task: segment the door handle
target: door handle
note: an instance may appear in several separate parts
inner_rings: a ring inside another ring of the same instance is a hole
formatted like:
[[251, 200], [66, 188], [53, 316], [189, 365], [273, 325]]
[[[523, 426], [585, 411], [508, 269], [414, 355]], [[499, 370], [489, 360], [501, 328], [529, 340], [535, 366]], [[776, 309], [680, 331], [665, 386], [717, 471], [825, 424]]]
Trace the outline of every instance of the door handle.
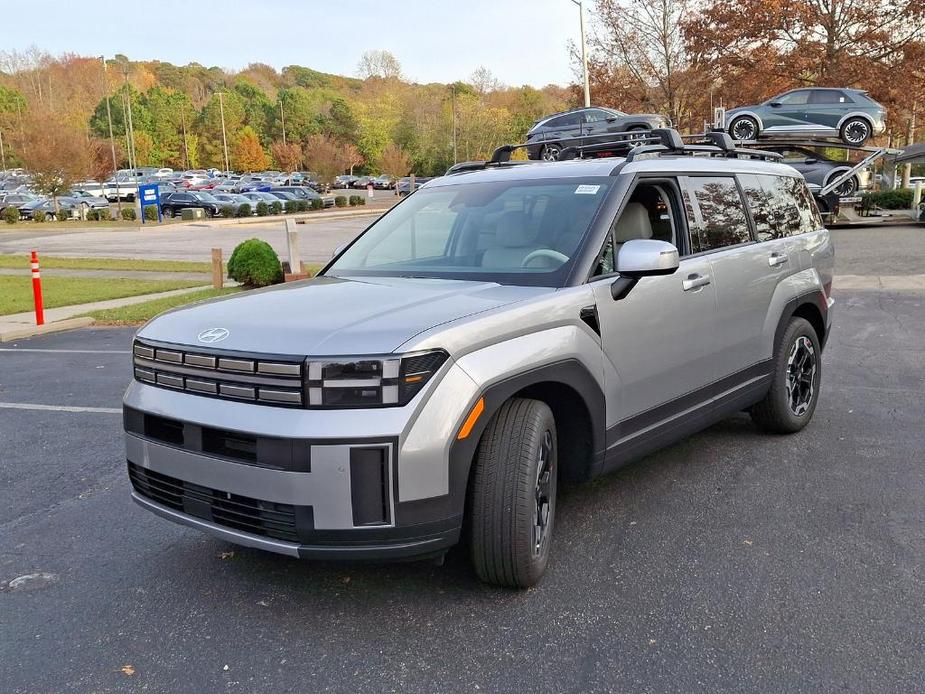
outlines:
[[709, 276], [702, 275], [696, 273], [688, 275], [687, 279], [682, 281], [682, 287], [683, 291], [690, 291], [710, 284], [711, 280]]
[[768, 262], [770, 267], [774, 267], [782, 265], [788, 262], [789, 258], [786, 254], [776, 253], [776, 252], [769, 255]]

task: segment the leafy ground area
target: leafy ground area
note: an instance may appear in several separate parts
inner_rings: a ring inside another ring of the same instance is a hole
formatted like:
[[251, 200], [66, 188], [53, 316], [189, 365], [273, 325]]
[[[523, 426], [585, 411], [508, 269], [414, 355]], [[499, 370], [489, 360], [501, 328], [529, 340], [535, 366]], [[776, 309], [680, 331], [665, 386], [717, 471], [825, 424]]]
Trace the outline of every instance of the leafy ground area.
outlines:
[[[166, 291], [202, 285], [202, 280], [138, 280], [118, 278], [50, 277], [44, 277], [42, 281], [44, 304], [45, 308], [51, 308]], [[31, 279], [27, 276], [0, 276], [0, 316], [32, 310], [34, 306]]]
[[[207, 262], [157, 260], [146, 260], [126, 258], [66, 257], [40, 256], [40, 265], [42, 269], [106, 270], [173, 272], [182, 272], [187, 273], [196, 272], [211, 273], [211, 264]], [[0, 268], [15, 268], [30, 269], [30, 255], [0, 255]]]
[[137, 325], [147, 321], [166, 310], [191, 303], [242, 291], [242, 287], [229, 287], [222, 289], [210, 289], [157, 299], [145, 302], [113, 309], [92, 312], [84, 314], [93, 318], [98, 324], [109, 325]]

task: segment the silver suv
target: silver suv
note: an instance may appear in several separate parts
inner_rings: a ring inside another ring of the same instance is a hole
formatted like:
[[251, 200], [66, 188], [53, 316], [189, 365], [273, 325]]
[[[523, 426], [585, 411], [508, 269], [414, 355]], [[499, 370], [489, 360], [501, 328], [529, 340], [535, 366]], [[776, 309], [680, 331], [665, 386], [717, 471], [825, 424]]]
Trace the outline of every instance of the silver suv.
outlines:
[[493, 162], [432, 181], [373, 223], [312, 280], [225, 298], [166, 313], [140, 329], [134, 344], [134, 380], [123, 398], [128, 467], [135, 501], [156, 514], [240, 544], [303, 558], [439, 558], [464, 536], [478, 577], [494, 584], [522, 587], [538, 582], [550, 556], [559, 483], [590, 480], [744, 409], [766, 432], [789, 433], [802, 429], [812, 417], [820, 391], [821, 353], [831, 326], [833, 246], [802, 177], [770, 154], [711, 145], [685, 146], [671, 130], [657, 133], [667, 144], [643, 144], [623, 156], [536, 163]]

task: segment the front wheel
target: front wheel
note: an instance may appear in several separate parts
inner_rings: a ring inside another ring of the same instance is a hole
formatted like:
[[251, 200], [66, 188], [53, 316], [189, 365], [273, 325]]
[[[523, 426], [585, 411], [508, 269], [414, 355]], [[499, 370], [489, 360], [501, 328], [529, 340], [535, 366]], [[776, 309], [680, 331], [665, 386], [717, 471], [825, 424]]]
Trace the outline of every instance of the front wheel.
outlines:
[[773, 433], [794, 433], [805, 427], [812, 418], [818, 401], [821, 381], [821, 349], [816, 331], [807, 320], [797, 317], [791, 320], [778, 346], [773, 359], [774, 368], [773, 379], [769, 392], [762, 401], [752, 407], [750, 413], [753, 420], [763, 430]]
[[471, 556], [476, 573], [484, 582], [507, 587], [525, 588], [536, 584], [541, 578], [547, 565], [555, 518], [557, 479], [557, 445], [555, 421], [550, 408], [541, 401], [517, 398], [504, 403], [489, 425], [479, 443], [472, 482], [470, 516]]
[[851, 118], [843, 124], [840, 132], [840, 136], [843, 142], [848, 145], [859, 146], [864, 145], [871, 135], [871, 128], [869, 123], [863, 118]]
[[[853, 176], [847, 180], [835, 189], [835, 193], [840, 197], [849, 197], [854, 195], [859, 189], [859, 180]], [[832, 177], [833, 179], [842, 174], [836, 174]]]

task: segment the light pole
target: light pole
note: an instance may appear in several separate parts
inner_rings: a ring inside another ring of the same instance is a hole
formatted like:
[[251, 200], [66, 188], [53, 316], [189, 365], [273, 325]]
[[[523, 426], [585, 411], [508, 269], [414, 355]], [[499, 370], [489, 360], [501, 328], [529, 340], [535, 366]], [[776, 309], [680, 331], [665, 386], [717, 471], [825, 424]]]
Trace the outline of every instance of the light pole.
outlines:
[[104, 56], [100, 56], [103, 69], [102, 75], [103, 83], [104, 98], [106, 102], [107, 117], [113, 168], [113, 172], [114, 176], [118, 168], [117, 163], [111, 114], [111, 109], [107, 76], [107, 64]]
[[286, 146], [286, 133], [284, 112], [282, 99], [279, 100], [280, 113], [281, 117], [282, 137], [282, 141], [284, 146]]
[[571, 0], [579, 9], [580, 23], [581, 49], [583, 73], [584, 99], [584, 104], [585, 108], [591, 107], [588, 69], [587, 50], [585, 30], [585, 23], [583, 5], [583, 0]]
[[227, 142], [225, 127], [223, 100], [223, 92], [218, 93], [220, 104], [220, 113], [222, 132], [223, 148], [225, 173], [229, 172], [230, 170], [228, 155]]

